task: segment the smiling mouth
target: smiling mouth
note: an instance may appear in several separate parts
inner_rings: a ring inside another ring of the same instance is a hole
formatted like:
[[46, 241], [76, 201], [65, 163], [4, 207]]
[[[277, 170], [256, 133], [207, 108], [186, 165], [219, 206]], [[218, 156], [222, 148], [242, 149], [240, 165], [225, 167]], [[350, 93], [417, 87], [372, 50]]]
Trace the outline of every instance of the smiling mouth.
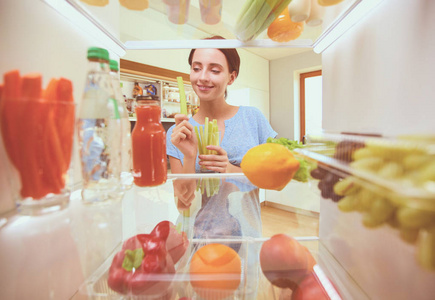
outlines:
[[202, 91], [208, 91], [212, 89], [213, 87], [214, 86], [209, 86], [197, 85], [199, 90]]

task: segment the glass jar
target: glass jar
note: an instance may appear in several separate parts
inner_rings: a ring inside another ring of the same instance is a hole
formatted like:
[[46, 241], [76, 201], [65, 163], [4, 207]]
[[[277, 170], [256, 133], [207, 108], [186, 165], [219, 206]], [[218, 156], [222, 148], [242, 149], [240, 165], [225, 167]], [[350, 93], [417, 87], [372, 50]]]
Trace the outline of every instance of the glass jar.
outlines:
[[166, 151], [166, 132], [160, 121], [161, 111], [160, 102], [150, 96], [145, 96], [137, 99], [137, 105], [136, 110], [137, 122], [132, 133], [132, 145], [133, 171], [134, 183], [140, 187], [147, 187], [160, 185], [166, 182], [167, 176]]

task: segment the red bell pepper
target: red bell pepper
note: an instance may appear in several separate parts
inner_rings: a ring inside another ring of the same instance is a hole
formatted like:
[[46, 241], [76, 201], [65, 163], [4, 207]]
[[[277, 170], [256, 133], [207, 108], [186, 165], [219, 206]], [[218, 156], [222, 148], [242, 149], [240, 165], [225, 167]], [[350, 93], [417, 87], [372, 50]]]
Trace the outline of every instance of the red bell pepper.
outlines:
[[124, 242], [121, 250], [115, 256], [109, 271], [108, 284], [111, 289], [122, 294], [147, 295], [161, 295], [169, 290], [175, 271], [174, 264], [182, 257], [186, 250], [188, 245], [188, 241], [185, 232], [178, 233], [174, 224], [168, 221], [161, 221], [153, 230], [150, 234], [139, 234], [130, 238]]
[[189, 243], [185, 232], [179, 232], [176, 227], [172, 222], [168, 221], [163, 221], [158, 223], [155, 227], [151, 233], [151, 235], [159, 237], [166, 240], [166, 248], [170, 255], [174, 263], [177, 263], [184, 254], [185, 253]]

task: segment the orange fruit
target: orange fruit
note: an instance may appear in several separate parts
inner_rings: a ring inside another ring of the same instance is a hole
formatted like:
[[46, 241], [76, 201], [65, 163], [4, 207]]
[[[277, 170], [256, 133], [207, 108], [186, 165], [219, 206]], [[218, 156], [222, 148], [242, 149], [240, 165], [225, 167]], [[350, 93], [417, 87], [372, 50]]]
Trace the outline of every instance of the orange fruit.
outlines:
[[268, 37], [274, 41], [279, 42], [286, 42], [297, 39], [301, 34], [303, 30], [304, 26], [304, 22], [293, 22], [290, 17], [287, 6], [282, 13], [269, 25], [267, 32]]
[[227, 297], [233, 293], [239, 286], [241, 279], [241, 260], [237, 252], [227, 246], [216, 243], [212, 243], [204, 246], [197, 250], [193, 256], [190, 263], [190, 282], [196, 293], [203, 298], [208, 299], [219, 299]]
[[247, 151], [242, 160], [241, 165], [242, 171], [250, 181], [253, 184], [260, 188], [275, 190], [282, 190], [291, 180], [296, 172], [299, 168], [299, 161], [293, 156], [292, 152], [283, 145], [272, 143], [266, 143], [254, 147]]

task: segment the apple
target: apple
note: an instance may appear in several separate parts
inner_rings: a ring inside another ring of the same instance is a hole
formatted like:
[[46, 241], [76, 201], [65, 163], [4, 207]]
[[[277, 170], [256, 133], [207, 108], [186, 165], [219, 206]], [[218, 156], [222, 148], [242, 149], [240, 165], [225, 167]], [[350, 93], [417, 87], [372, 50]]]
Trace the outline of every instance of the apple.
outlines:
[[260, 252], [260, 263], [262, 271], [265, 276], [272, 284], [281, 288], [288, 288], [295, 290], [299, 282], [308, 274], [312, 271], [313, 263], [314, 259], [306, 248], [293, 238], [284, 234], [278, 234], [273, 236], [268, 240], [263, 243]]
[[292, 294], [292, 300], [305, 300], [309, 299], [322, 300], [328, 300], [330, 299], [314, 272], [310, 272], [299, 284]]

